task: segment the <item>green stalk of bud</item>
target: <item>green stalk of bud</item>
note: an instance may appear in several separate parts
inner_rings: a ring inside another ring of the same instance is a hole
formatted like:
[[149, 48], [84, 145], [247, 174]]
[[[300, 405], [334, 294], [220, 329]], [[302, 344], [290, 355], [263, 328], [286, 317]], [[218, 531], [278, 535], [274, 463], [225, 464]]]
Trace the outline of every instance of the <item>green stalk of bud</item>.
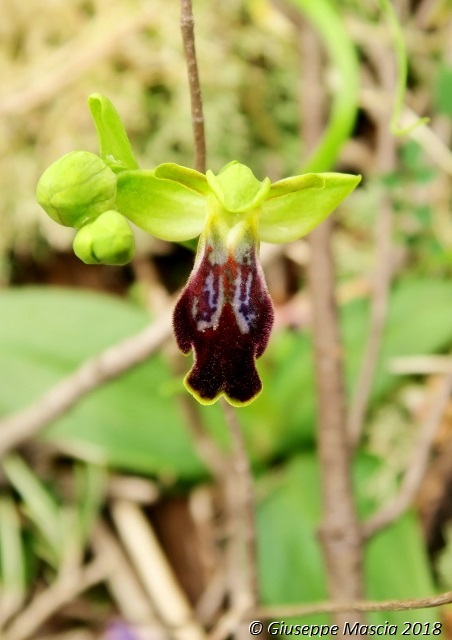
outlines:
[[114, 206], [117, 186], [116, 174], [96, 155], [85, 151], [75, 151], [67, 154], [51, 165], [43, 174], [38, 182], [36, 194], [38, 202], [51, 218], [65, 226], [80, 228]]
[[73, 248], [76, 255], [87, 264], [125, 265], [135, 256], [135, 246], [133, 233], [125, 217], [117, 211], [111, 210], [103, 213], [92, 222], [89, 222], [80, 229], [74, 239]]

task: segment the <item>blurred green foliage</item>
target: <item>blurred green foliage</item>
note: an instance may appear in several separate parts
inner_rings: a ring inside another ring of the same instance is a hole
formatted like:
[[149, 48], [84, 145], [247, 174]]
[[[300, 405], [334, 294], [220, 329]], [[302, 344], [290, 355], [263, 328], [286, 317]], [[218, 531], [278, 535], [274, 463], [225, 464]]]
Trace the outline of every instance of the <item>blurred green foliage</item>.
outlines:
[[[319, 480], [315, 452], [315, 414], [312, 357], [309, 334], [286, 331], [275, 335], [261, 365], [265, 391], [257, 401], [239, 412], [251, 456], [260, 472], [262, 497], [259, 510], [262, 587], [266, 603], [309, 601], [325, 597], [321, 557], [315, 532], [320, 516]], [[180, 377], [173, 374], [161, 353], [127, 374], [97, 390], [45, 431], [42, 437], [82, 460], [155, 476], [167, 483], [196, 483], [207, 475], [189, 436], [177, 398], [184, 391]], [[25, 288], [0, 292], [3, 319], [0, 337], [0, 368], [9, 374], [0, 389], [0, 413], [8, 413], [24, 406], [83, 361], [145, 326], [148, 320], [142, 309], [108, 296], [57, 289]], [[387, 372], [388, 359], [395, 356], [435, 352], [452, 345], [452, 328], [448, 312], [452, 303], [452, 285], [446, 280], [408, 280], [399, 282], [392, 295], [390, 311], [371, 403], [383, 402], [399, 382]], [[434, 590], [417, 524], [412, 516], [406, 516], [370, 543], [366, 557], [368, 597], [379, 598], [422, 596]], [[61, 541], [72, 539], [64, 534], [68, 522], [61, 510], [19, 461], [6, 463], [4, 469], [28, 505], [27, 509], [45, 542], [39, 555], [58, 565], [63, 563]], [[342, 325], [346, 352], [347, 380], [352, 387], [358, 373], [362, 347], [367, 328], [368, 310], [366, 300], [356, 300], [342, 308]], [[361, 456], [358, 460], [356, 486], [365, 515], [376, 505], [369, 495], [369, 480], [384, 461], [376, 459], [370, 462]], [[229, 446], [222, 415], [216, 406], [205, 408], [201, 414], [207, 428], [222, 447]], [[402, 619], [432, 621], [436, 614], [415, 612]], [[401, 621], [400, 615], [386, 613], [373, 616], [376, 621]], [[429, 297], [429, 313], [419, 313], [419, 303]], [[279, 470], [272, 470], [277, 459]]]
[[[179, 3], [151, 3], [149, 21], [123, 32], [143, 7], [132, 0], [56, 0], [52, 2], [3, 0], [0, 28], [0, 59], [4, 97], [0, 109], [0, 282], [7, 284], [11, 275], [11, 255], [44, 259], [53, 252], [69, 249], [74, 233], [46, 220], [34, 199], [35, 186], [40, 173], [60, 155], [78, 148], [96, 152], [96, 141], [85, 100], [94, 90], [108, 96], [120, 112], [141, 166], [151, 167], [165, 160], [191, 166], [193, 151], [186, 72], [178, 28]], [[102, 465], [151, 476], [180, 490], [206, 479], [206, 472], [194, 449], [177, 399], [184, 389], [167, 356], [161, 352], [126, 375], [91, 394], [41, 436], [81, 462], [81, 481], [73, 502], [63, 499], [54, 487], [45, 486], [20, 457], [7, 460], [3, 470], [17, 497], [0, 496], [0, 566], [2, 587], [17, 600], [25, 598], [27, 577], [32, 584], [39, 557], [57, 572], [74, 554], [80, 553], [102, 497]], [[388, 319], [371, 398], [371, 410], [390, 405], [402, 381], [388, 372], [390, 357], [448, 352], [452, 346], [452, 234], [448, 181], [417, 141], [402, 143], [394, 172], [377, 176], [374, 165], [374, 125], [361, 107], [355, 133], [355, 145], [344, 156], [346, 169], [364, 170], [365, 184], [337, 216], [335, 246], [341, 283], [369, 277], [374, 267], [374, 231], [382, 192], [393, 203], [399, 274], [390, 299]], [[299, 99], [308, 100], [311, 88], [302, 84], [296, 29], [265, 0], [231, 0], [213, 5], [209, 0], [196, 0], [197, 45], [205, 109], [210, 168], [216, 171], [233, 157], [250, 166], [258, 177], [278, 178], [298, 172], [301, 154]], [[258, 478], [258, 518], [262, 591], [266, 604], [310, 601], [325, 597], [323, 569], [315, 532], [319, 518], [319, 480], [315, 453], [315, 405], [310, 334], [287, 329], [274, 335], [260, 366], [265, 391], [256, 402], [239, 413]], [[0, 387], [0, 416], [25, 406], [87, 358], [146, 326], [150, 318], [140, 307], [104, 295], [60, 289], [27, 288], [0, 291], [0, 371], [5, 372]], [[426, 596], [436, 590], [415, 517], [410, 512], [371, 542], [366, 553], [366, 595], [371, 598]], [[449, 127], [452, 114], [451, 69], [443, 60], [451, 3], [439, 0], [419, 21], [407, 20], [410, 90], [415, 101], [440, 119], [436, 130]], [[364, 42], [374, 47], [386, 41], [375, 2], [332, 0], [359, 52], [362, 78], [374, 78], [375, 68]], [[354, 388], [368, 328], [369, 302], [356, 296], [341, 308], [348, 391]], [[378, 506], [372, 491], [373, 478], [382, 471], [384, 460], [360, 452], [354, 468], [357, 496], [363, 514]], [[221, 413], [215, 405], [201, 411], [207, 428], [224, 448], [229, 444]], [[437, 611], [375, 615], [374, 620], [438, 620]], [[439, 565], [443, 585], [449, 589], [450, 535]], [[338, 79], [325, 68], [324, 85], [333, 88]], [[138, 251], [147, 252], [150, 245], [143, 239]], [[66, 549], [59, 543], [72, 530]]]

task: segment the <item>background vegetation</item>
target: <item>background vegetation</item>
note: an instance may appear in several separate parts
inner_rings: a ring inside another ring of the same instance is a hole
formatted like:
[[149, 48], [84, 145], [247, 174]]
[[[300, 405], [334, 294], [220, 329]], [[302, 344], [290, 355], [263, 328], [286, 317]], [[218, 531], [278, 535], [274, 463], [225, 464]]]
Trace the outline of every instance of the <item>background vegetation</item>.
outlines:
[[[452, 221], [450, 213], [452, 106], [452, 8], [448, 0], [398, 0], [394, 4], [402, 24], [409, 62], [405, 120], [413, 113], [430, 117], [429, 125], [396, 140], [388, 133], [396, 82], [393, 36], [374, 1], [330, 0], [359, 58], [359, 105], [352, 136], [342, 150], [336, 169], [364, 175], [361, 188], [335, 213], [333, 241], [348, 396], [353, 407], [370, 333], [379, 337], [362, 439], [353, 469], [360, 514], [364, 518], [397, 496], [406, 470], [420, 465], [423, 477], [414, 506], [371, 539], [364, 556], [367, 599], [424, 597], [452, 588], [452, 402], [447, 398], [431, 431], [424, 427], [439, 392], [452, 373]], [[3, 458], [0, 482], [0, 626], [4, 638], [127, 639], [126, 630], [114, 621], [123, 620], [142, 639], [167, 636], [177, 610], [186, 628], [192, 607], [196, 613], [193, 635], [223, 638], [224, 612], [234, 608], [234, 577], [229, 569], [228, 524], [206, 444], [227, 452], [229, 443], [224, 416], [217, 406], [195, 409], [187, 400], [181, 379], [187, 365], [170, 339], [157, 354], [134, 370], [96, 390], [37, 437]], [[130, 267], [92, 267], [78, 262], [71, 251], [73, 232], [50, 221], [35, 203], [34, 186], [46, 166], [72, 149], [98, 150], [85, 98], [94, 91], [107, 95], [121, 114], [141, 167], [151, 167], [166, 160], [192, 166], [193, 148], [186, 71], [179, 30], [178, 2], [115, 0], [2, 1], [0, 52], [3, 97], [0, 104], [0, 417], [24, 408], [83, 362], [155, 320], [188, 276], [194, 255], [187, 249], [158, 241], [137, 230], [138, 256]], [[265, 390], [256, 402], [238, 412], [255, 473], [261, 598], [264, 605], [316, 602], [327, 598], [324, 570], [316, 530], [321, 516], [319, 472], [316, 451], [316, 406], [311, 337], [312, 313], [307, 277], [311, 247], [304, 239], [288, 245], [261, 247], [267, 280], [276, 308], [276, 326], [268, 351], [259, 363]], [[277, 179], [297, 172], [308, 151], [309, 110], [316, 109], [316, 92], [323, 92], [325, 124], [338, 77], [322, 48], [313, 49], [320, 71], [317, 84], [310, 82], [305, 26], [292, 4], [263, 0], [195, 1], [197, 49], [204, 100], [209, 167], [216, 171], [233, 158], [249, 165], [258, 177]], [[450, 607], [440, 609], [369, 614], [370, 621], [443, 623], [443, 638], [452, 637]], [[146, 581], [168, 559], [182, 589], [170, 591], [173, 614], [163, 612], [155, 588]], [[419, 459], [419, 440], [430, 433], [425, 465]], [[326, 614], [302, 618], [307, 623], [328, 623]], [[161, 546], [156, 549], [148, 539], [154, 532]]]

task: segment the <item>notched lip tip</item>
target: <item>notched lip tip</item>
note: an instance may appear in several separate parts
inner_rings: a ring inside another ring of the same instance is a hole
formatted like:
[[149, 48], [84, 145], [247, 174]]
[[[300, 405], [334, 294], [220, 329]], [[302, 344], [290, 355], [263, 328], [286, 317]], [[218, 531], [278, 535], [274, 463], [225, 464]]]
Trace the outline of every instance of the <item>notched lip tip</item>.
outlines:
[[198, 391], [194, 389], [188, 382], [188, 378], [191, 372], [190, 370], [183, 382], [185, 388], [192, 396], [197, 401], [204, 406], [210, 406], [214, 404], [222, 398], [232, 406], [236, 408], [242, 408], [247, 406], [254, 402], [261, 394], [263, 389], [263, 385], [257, 393], [247, 400], [242, 401], [229, 397], [225, 391], [221, 391], [212, 399], [207, 399], [200, 396]]

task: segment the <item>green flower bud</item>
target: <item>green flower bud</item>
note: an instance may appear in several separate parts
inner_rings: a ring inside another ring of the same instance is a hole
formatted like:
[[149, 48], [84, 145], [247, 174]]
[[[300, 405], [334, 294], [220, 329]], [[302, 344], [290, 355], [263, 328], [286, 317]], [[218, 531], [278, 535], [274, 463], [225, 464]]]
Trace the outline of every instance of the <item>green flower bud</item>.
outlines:
[[117, 211], [111, 210], [105, 212], [93, 221], [86, 224], [80, 229], [74, 239], [73, 248], [76, 255], [87, 264], [125, 265], [135, 256], [135, 246], [133, 233], [125, 217]]
[[43, 174], [38, 182], [36, 194], [38, 202], [51, 218], [62, 225], [79, 228], [114, 206], [116, 194], [116, 177], [112, 170], [95, 154], [84, 151], [74, 151], [64, 156], [50, 166]]

